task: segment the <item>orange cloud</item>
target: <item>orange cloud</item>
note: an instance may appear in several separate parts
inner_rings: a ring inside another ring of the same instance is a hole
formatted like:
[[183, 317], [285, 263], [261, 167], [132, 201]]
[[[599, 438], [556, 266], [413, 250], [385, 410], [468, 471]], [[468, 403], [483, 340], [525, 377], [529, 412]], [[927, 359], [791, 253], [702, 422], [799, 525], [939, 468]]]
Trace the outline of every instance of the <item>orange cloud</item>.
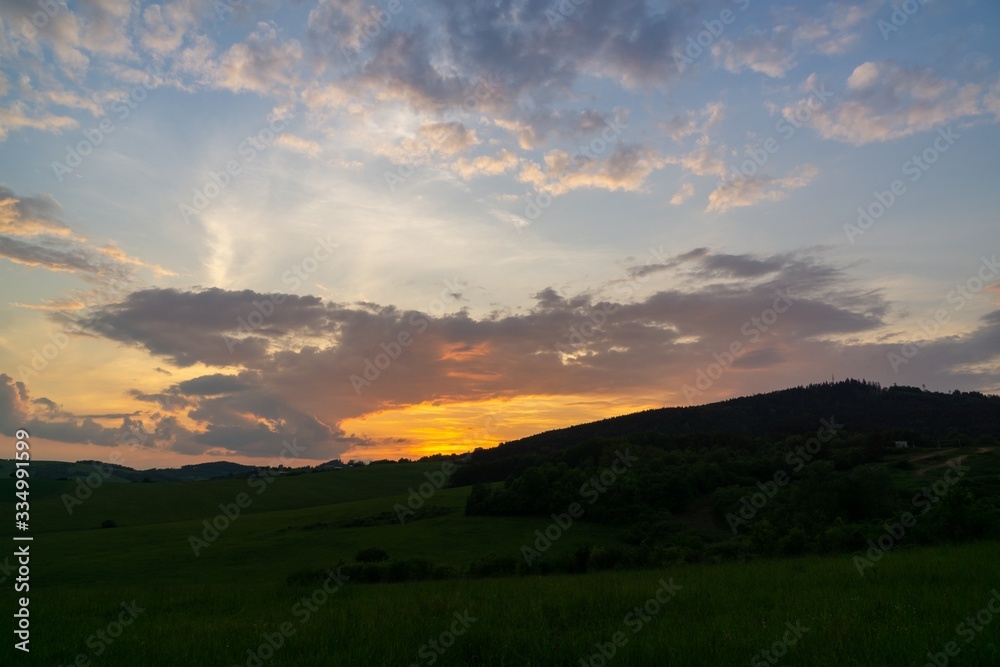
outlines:
[[487, 357], [492, 352], [490, 344], [487, 342], [476, 344], [459, 343], [446, 343], [441, 346], [441, 352], [440, 361], [450, 360], [459, 362], [473, 360], [477, 358]]

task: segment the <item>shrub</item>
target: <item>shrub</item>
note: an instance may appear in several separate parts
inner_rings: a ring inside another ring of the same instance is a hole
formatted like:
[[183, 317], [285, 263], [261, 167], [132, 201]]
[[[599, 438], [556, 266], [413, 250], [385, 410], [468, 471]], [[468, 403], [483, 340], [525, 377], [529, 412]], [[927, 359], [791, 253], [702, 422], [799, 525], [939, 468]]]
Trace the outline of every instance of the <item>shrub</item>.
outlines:
[[389, 563], [385, 574], [387, 582], [399, 582], [415, 580], [421, 580], [429, 578], [434, 567], [432, 561], [417, 558], [400, 561], [394, 561]]
[[623, 567], [629, 567], [631, 559], [631, 550], [625, 545], [616, 545], [597, 546], [590, 552], [589, 563], [589, 567], [595, 570], [608, 570]]
[[361, 565], [358, 574], [358, 580], [362, 583], [376, 583], [387, 580], [388, 566], [383, 563], [366, 563]]
[[469, 576], [476, 577], [509, 576], [516, 574], [518, 561], [512, 557], [504, 556], [488, 556], [480, 559], [469, 566]]
[[362, 563], [378, 563], [388, 561], [389, 557], [388, 553], [383, 549], [376, 547], [369, 547], [358, 552], [355, 557], [355, 561]]

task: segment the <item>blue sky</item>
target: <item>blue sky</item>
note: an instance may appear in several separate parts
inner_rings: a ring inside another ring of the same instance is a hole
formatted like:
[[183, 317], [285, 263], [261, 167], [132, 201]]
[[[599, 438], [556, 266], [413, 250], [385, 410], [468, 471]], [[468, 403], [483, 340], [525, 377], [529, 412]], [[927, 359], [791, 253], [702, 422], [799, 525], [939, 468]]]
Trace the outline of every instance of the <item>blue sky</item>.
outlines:
[[1000, 130], [999, 7], [986, 1], [779, 3], [754, 2], [497, 2], [417, 1], [79, 3], [14, 0], [0, 12], [0, 431], [31, 426], [55, 458], [103, 458], [128, 443], [132, 463], [173, 464], [215, 458], [258, 461], [280, 455], [284, 441], [302, 442], [304, 459], [365, 458], [463, 450], [547, 429], [655, 406], [692, 404], [848, 375], [942, 390], [1000, 391], [1000, 309], [996, 173]]

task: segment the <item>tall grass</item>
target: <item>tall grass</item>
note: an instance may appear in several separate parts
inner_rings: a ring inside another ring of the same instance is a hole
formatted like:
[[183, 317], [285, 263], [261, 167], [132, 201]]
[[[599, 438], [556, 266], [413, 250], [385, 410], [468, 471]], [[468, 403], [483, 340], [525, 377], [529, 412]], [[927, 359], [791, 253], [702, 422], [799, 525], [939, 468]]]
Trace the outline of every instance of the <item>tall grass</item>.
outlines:
[[[31, 664], [69, 664], [79, 652], [88, 655], [94, 665], [246, 665], [248, 656], [287, 621], [296, 630], [264, 665], [427, 665], [432, 652], [437, 665], [575, 665], [606, 648], [616, 631], [628, 638], [608, 665], [750, 665], [783, 636], [789, 622], [809, 629], [774, 665], [811, 665], [920, 666], [952, 640], [961, 648], [952, 665], [1000, 665], [1000, 618], [967, 643], [955, 626], [985, 606], [998, 582], [996, 544], [975, 544], [956, 547], [915, 549], [889, 553], [877, 567], [860, 577], [849, 558], [841, 556], [678, 567], [672, 570], [605, 573], [585, 575], [367, 585], [347, 583], [303, 622], [293, 605], [314, 589], [250, 581], [195, 582], [179, 585], [118, 586], [112, 585], [42, 588], [34, 594], [33, 613], [37, 621]], [[110, 622], [121, 602], [134, 600], [146, 610], [99, 658], [87, 649], [86, 638]], [[625, 620], [627, 614], [654, 596], [663, 578], [682, 587], [637, 633]], [[450, 628], [456, 612], [467, 612], [477, 620], [442, 655], [420, 648]]]

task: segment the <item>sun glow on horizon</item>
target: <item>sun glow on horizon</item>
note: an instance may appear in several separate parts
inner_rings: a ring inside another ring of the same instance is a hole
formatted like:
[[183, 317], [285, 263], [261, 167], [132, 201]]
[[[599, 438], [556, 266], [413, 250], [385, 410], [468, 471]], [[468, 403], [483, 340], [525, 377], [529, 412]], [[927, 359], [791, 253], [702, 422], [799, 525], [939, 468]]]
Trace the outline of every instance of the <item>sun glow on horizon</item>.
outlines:
[[448, 403], [430, 402], [377, 412], [343, 421], [340, 426], [348, 433], [370, 439], [372, 444], [353, 448], [344, 453], [343, 459], [415, 458], [440, 453], [464, 453], [479, 447], [486, 448], [537, 433], [663, 406], [660, 402], [649, 399], [638, 401], [632, 397], [596, 397], [592, 395], [523, 395], [510, 398], [496, 398], [480, 401], [463, 401]]

